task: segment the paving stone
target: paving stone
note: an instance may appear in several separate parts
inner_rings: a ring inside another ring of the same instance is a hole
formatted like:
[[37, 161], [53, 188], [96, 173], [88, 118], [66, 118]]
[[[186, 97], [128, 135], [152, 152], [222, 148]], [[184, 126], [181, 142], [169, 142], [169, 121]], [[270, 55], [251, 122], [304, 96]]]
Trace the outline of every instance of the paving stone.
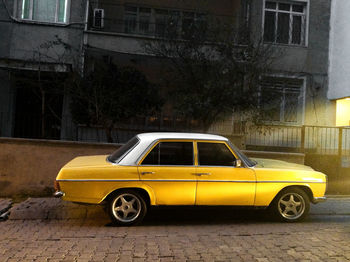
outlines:
[[[51, 198], [34, 198], [15, 205], [11, 210], [11, 216], [16, 217], [0, 223], [0, 262], [7, 261], [157, 261], [284, 261], [350, 261], [350, 215], [345, 215], [350, 198], [332, 199], [328, 207], [336, 213], [330, 213], [314, 210], [309, 219], [302, 223], [277, 223], [266, 220], [242, 219], [234, 217], [232, 221], [223, 219], [218, 216], [209, 221], [205, 218], [189, 218], [180, 222], [173, 218], [155, 218], [146, 220], [141, 226], [133, 227], [114, 227], [106, 226], [106, 218], [100, 207], [78, 205]], [[59, 218], [59, 211], [64, 214]], [[96, 214], [101, 211], [101, 218]], [[328, 202], [317, 205], [321, 207]], [[94, 214], [89, 217], [89, 213]]]

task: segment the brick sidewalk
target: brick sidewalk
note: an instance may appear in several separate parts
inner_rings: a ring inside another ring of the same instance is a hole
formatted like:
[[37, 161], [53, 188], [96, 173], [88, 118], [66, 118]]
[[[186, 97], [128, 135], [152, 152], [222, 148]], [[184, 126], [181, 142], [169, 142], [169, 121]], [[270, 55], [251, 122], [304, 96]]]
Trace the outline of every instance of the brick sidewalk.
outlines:
[[147, 221], [144, 225], [136, 227], [109, 227], [99, 220], [22, 220], [9, 220], [0, 224], [1, 229], [0, 242], [0, 262], [35, 261], [92, 261], [97, 262], [120, 261], [184, 261], [188, 262], [201, 261], [255, 261], [259, 262], [288, 261], [350, 261], [350, 220], [348, 216], [318, 216], [303, 223], [274, 223], [263, 221], [239, 220], [223, 221], [216, 217], [210, 222], [203, 220], [191, 221], [161, 220]]
[[9, 220], [0, 222], [0, 262], [29, 261], [120, 261], [184, 261], [188, 262], [201, 261], [255, 261], [259, 262], [288, 261], [350, 261], [350, 198], [333, 198], [324, 203], [312, 206], [310, 217], [302, 223], [275, 223], [262, 215], [261, 211], [243, 211], [239, 210], [211, 208], [194, 210], [193, 208], [157, 209], [150, 212], [141, 226], [135, 227], [110, 227], [108, 218], [100, 207], [79, 205], [51, 198], [34, 198], [14, 205]]
[[[53, 198], [30, 198], [25, 201], [14, 205], [11, 209], [11, 213], [8, 219], [15, 220], [20, 220], [25, 219], [29, 220], [34, 219], [102, 219], [108, 220], [108, 218], [101, 206], [87, 205], [80, 205]], [[329, 198], [326, 202], [315, 205], [311, 205], [310, 215], [350, 215], [350, 197], [342, 198]], [[10, 206], [10, 200], [0, 200], [0, 206]]]

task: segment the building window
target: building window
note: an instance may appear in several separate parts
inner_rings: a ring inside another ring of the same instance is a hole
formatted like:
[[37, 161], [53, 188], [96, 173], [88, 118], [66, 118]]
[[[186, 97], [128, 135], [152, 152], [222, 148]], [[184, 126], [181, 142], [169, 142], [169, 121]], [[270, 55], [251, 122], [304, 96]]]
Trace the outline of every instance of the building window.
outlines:
[[179, 35], [179, 31], [181, 27], [181, 13], [178, 11], [167, 10], [161, 9], [156, 9], [155, 12], [155, 36], [163, 37], [170, 36], [173, 38], [175, 38]]
[[306, 36], [307, 14], [307, 2], [295, 2], [285, 1], [281, 2], [277, 1], [265, 1], [264, 14], [264, 41], [271, 43], [294, 45], [306, 45]]
[[126, 8], [125, 6], [124, 23], [124, 29], [125, 33], [132, 33], [149, 34], [150, 30], [151, 20], [151, 9], [149, 8], [131, 7], [127, 6]]
[[261, 82], [260, 89], [260, 105], [262, 117], [263, 120], [268, 121], [282, 123], [299, 124], [301, 121], [301, 112], [303, 112], [303, 90], [304, 80], [296, 78], [274, 77], [263, 77]]
[[23, 0], [22, 5], [22, 19], [26, 20], [30, 20], [43, 22], [62, 23], [67, 23], [67, 9], [68, 3], [67, 5], [68, 0]]
[[202, 32], [204, 31], [206, 24], [206, 18], [205, 14], [175, 10], [162, 9], [146, 8], [131, 6], [125, 6], [124, 13], [124, 33], [147, 35], [162, 37], [164, 37], [188, 39], [194, 36], [195, 31]]

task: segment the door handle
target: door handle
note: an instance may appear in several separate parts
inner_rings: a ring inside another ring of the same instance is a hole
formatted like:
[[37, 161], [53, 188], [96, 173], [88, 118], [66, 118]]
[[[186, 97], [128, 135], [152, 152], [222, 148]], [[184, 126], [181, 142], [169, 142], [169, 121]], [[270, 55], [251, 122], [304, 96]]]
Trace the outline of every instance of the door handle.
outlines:
[[212, 174], [210, 173], [194, 173], [194, 175], [199, 176], [205, 176], [206, 175], [207, 176]]
[[151, 174], [155, 174], [155, 172], [141, 172], [141, 175]]

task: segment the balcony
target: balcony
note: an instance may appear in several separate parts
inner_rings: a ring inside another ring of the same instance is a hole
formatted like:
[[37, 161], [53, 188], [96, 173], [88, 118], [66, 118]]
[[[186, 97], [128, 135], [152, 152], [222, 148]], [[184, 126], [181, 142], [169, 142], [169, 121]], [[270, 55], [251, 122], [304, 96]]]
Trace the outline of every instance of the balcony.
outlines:
[[208, 31], [209, 25], [214, 25], [213, 21], [232, 21], [232, 16], [223, 16], [210, 14], [207, 12], [195, 11], [172, 10], [165, 8], [159, 8], [117, 5], [105, 3], [89, 7], [89, 18], [86, 33], [88, 36], [88, 46], [107, 50], [125, 53], [142, 54], [144, 53], [142, 46], [144, 41], [160, 39], [168, 39], [185, 40], [197, 37], [199, 33], [203, 36], [210, 38]]

